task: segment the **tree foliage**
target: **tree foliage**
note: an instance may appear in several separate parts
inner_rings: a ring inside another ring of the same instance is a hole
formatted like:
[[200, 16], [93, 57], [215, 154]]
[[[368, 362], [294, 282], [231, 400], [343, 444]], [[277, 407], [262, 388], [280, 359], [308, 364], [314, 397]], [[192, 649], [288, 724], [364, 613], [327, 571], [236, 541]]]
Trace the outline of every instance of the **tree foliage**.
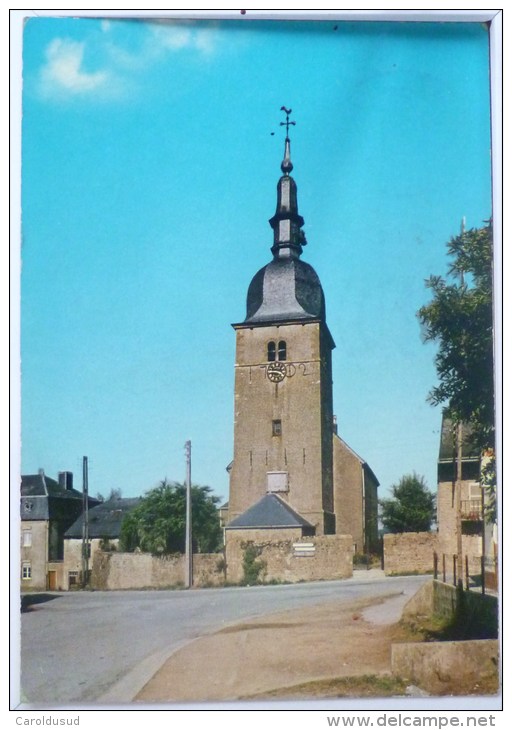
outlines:
[[401, 478], [398, 484], [391, 487], [392, 499], [385, 499], [380, 501], [382, 523], [387, 530], [393, 533], [429, 531], [435, 516], [435, 495], [430, 492], [423, 477], [414, 473], [410, 475], [406, 475]]
[[428, 400], [435, 405], [443, 405], [454, 422], [464, 422], [470, 424], [475, 445], [484, 451], [494, 448], [493, 318], [492, 301], [492, 225], [489, 221], [483, 228], [469, 230], [451, 239], [448, 244], [448, 254], [452, 259], [447, 279], [432, 275], [425, 284], [433, 293], [433, 300], [418, 311], [425, 341], [437, 342], [439, 346], [435, 361], [439, 382], [429, 393]]
[[439, 347], [435, 362], [440, 383], [429, 392], [428, 400], [435, 405], [442, 404], [454, 423], [465, 422], [471, 426], [472, 443], [487, 459], [481, 475], [481, 483], [488, 490], [487, 519], [492, 522], [496, 519], [495, 417], [493, 338], [493, 302], [492, 289], [493, 267], [493, 245], [492, 224], [489, 220], [484, 227], [463, 232], [448, 242], [448, 253], [452, 260], [448, 273], [451, 283], [439, 276], [431, 276], [426, 285], [434, 293], [431, 303], [421, 308], [418, 313], [423, 329], [424, 340], [437, 342]]
[[96, 497], [97, 501], [103, 502], [121, 499], [122, 497], [122, 488], [116, 488], [112, 487], [110, 491], [109, 496], [106, 498], [101, 492], [97, 492]]
[[[131, 552], [137, 548], [143, 551], [158, 555], [185, 552], [186, 497], [186, 486], [177, 482], [172, 483], [164, 479], [153, 489], [147, 492], [138, 505], [126, 515], [121, 526], [121, 549]], [[222, 545], [222, 535], [217, 508], [220, 499], [213, 495], [210, 487], [193, 485], [191, 489], [192, 535], [192, 552], [216, 552]]]

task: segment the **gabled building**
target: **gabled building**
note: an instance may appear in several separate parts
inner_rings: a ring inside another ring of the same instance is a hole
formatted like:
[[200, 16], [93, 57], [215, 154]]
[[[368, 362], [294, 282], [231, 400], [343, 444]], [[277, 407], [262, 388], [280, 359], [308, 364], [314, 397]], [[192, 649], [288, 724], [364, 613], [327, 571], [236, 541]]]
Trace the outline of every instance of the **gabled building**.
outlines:
[[140, 498], [118, 498], [101, 502], [87, 511], [87, 530], [85, 530], [85, 516], [83, 512], [72, 525], [66, 531], [64, 537], [64, 554], [63, 589], [65, 590], [82, 585], [84, 576], [83, 572], [85, 564], [83, 558], [85, 544], [83, 535], [88, 534], [87, 547], [87, 561], [88, 569], [91, 568], [95, 553], [99, 550], [109, 551], [118, 549], [122, 523], [125, 516], [140, 503]]
[[[21, 522], [21, 590], [58, 590], [63, 588], [64, 534], [82, 512], [84, 505], [83, 494], [73, 488], [73, 474], [67, 471], [59, 472], [58, 482], [45, 475], [44, 470], [40, 469], [36, 475], [22, 475], [21, 480], [20, 514]], [[89, 497], [89, 505], [94, 506], [99, 501]]]
[[379, 549], [378, 518], [378, 490], [379, 482], [369, 464], [361, 457], [337, 434], [336, 429], [333, 435], [333, 460], [334, 500], [337, 528], [338, 534], [348, 534], [352, 536], [354, 549], [354, 553], [363, 554], [377, 553]]

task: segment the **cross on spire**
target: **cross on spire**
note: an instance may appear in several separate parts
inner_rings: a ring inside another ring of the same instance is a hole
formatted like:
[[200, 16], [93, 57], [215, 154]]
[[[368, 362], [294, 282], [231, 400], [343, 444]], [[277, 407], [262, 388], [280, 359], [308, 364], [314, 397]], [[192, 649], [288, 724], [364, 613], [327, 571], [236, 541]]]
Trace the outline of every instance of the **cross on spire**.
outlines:
[[294, 125], [297, 123], [294, 121], [290, 121], [289, 118], [290, 113], [291, 115], [292, 109], [288, 109], [284, 106], [283, 105], [280, 109], [286, 113], [286, 121], [284, 122], [280, 122], [280, 126], [286, 126], [286, 138], [288, 138], [289, 128], [289, 126]]

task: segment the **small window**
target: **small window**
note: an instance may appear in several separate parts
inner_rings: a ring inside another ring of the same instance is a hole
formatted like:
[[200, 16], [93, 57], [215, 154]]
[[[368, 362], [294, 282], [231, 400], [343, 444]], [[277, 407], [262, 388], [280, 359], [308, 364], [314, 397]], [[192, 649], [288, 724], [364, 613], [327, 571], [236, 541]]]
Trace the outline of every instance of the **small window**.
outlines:
[[30, 530], [23, 530], [22, 538], [23, 538], [22, 546], [25, 547], [31, 547], [32, 545], [32, 531]]
[[478, 483], [470, 483], [469, 486], [469, 499], [472, 500], [476, 500], [481, 499], [482, 492], [482, 488], [480, 484]]
[[73, 586], [77, 586], [79, 581], [78, 571], [69, 571], [68, 574], [68, 584], [70, 587]]
[[276, 357], [276, 345], [274, 341], [269, 341], [267, 347], [267, 358], [268, 362], [272, 362], [275, 361]]
[[286, 346], [286, 342], [282, 340], [278, 342], [278, 360], [281, 361], [285, 361], [287, 356]]
[[27, 561], [22, 563], [22, 578], [23, 580], [27, 580], [31, 579], [31, 563]]
[[282, 424], [280, 419], [277, 419], [272, 421], [272, 436], [281, 436], [282, 434]]

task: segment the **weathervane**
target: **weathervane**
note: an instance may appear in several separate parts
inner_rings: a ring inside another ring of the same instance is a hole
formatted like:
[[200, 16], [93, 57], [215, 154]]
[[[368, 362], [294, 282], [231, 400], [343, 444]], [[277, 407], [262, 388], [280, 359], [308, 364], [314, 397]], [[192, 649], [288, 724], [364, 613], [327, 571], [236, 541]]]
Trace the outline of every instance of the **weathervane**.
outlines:
[[294, 121], [290, 121], [288, 116], [292, 113], [292, 109], [288, 109], [284, 106], [283, 105], [280, 109], [286, 113], [286, 121], [284, 122], [280, 122], [280, 126], [286, 126], [286, 138], [288, 138], [289, 127], [290, 125], [294, 125], [295, 127], [296, 122]]

